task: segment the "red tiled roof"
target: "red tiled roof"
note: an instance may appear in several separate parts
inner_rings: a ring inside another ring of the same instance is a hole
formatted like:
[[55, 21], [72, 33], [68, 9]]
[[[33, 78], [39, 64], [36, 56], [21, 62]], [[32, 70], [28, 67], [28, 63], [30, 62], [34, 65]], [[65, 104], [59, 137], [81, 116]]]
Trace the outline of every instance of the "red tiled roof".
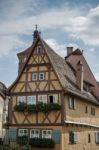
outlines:
[[99, 96], [99, 86], [98, 88], [96, 80], [87, 62], [86, 61], [86, 60], [83, 55], [79, 49], [78, 49], [76, 50], [70, 55], [66, 58], [66, 61], [70, 64], [72, 68], [76, 71], [77, 70], [76, 66], [77, 68], [77, 63], [80, 61], [82, 61], [84, 68], [84, 80], [92, 85], [96, 86], [95, 87], [96, 92], [95, 90], [96, 96]]

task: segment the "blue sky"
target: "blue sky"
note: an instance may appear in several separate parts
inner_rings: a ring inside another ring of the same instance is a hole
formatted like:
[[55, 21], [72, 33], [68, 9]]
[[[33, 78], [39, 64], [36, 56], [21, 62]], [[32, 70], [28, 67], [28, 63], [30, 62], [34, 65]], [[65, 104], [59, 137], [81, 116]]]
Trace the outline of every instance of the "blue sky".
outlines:
[[0, 81], [4, 83], [8, 86], [16, 79], [18, 70], [18, 60], [16, 54], [22, 51], [28, 47], [32, 44], [32, 35], [35, 28], [35, 24], [38, 24], [39, 29], [43, 38], [53, 49], [63, 57], [65, 57], [66, 53], [66, 46], [74, 46], [74, 49], [78, 47], [82, 50], [84, 50], [84, 55], [86, 58], [90, 67], [96, 78], [99, 81], [99, 44], [99, 1], [97, 0], [61, 0], [16, 0], [0, 0]]

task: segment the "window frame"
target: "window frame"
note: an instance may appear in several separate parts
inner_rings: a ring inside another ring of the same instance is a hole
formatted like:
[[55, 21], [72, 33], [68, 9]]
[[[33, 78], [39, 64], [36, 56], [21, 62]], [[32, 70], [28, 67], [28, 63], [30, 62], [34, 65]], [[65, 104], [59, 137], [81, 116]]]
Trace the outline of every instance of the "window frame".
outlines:
[[[26, 103], [26, 96], [17, 96], [17, 105], [19, 105], [19, 103]], [[22, 98], [25, 98], [23, 101]], [[21, 102], [20, 100], [21, 97]]]
[[88, 106], [86, 106], [85, 109], [85, 113], [88, 113]]
[[[37, 104], [37, 100], [36, 95], [31, 95], [27, 96], [27, 104], [30, 105], [36, 105]], [[31, 99], [33, 102], [34, 103], [29, 103], [29, 97], [32, 98], [34, 98], [34, 100], [32, 99]], [[35, 100], [35, 103], [34, 102]]]
[[[32, 73], [31, 81], [32, 80], [33, 81], [37, 81], [38, 77], [38, 74], [36, 73]], [[35, 77], [37, 78], [34, 78]]]
[[95, 140], [96, 144], [99, 144], [99, 132], [96, 132], [95, 135]]
[[[47, 95], [38, 95], [38, 104], [39, 102], [46, 103], [47, 103]], [[43, 97], [45, 97], [44, 99], [43, 101]], [[41, 98], [41, 99], [40, 100], [40, 98]]]
[[[30, 133], [30, 138], [40, 138], [40, 129], [34, 129], [30, 129]], [[33, 131], [34, 130], [35, 132], [38, 131], [39, 131], [37, 135], [36, 133], [34, 135], [36, 136], [31, 136], [32, 135], [31, 131]]]
[[91, 107], [91, 115], [94, 115], [95, 117], [95, 108], [93, 107]]
[[[58, 104], [58, 94], [49, 94], [48, 97], [48, 103], [52, 104]], [[51, 103], [50, 100], [50, 96], [53, 96], [53, 102]], [[57, 95], [57, 99], [56, 97]]]
[[91, 135], [92, 134], [88, 133], [88, 143], [91, 143]]
[[75, 110], [76, 108], [76, 101], [74, 97], [69, 97], [69, 109], [71, 109]]
[[69, 134], [69, 143], [72, 144], [76, 144], [77, 142], [77, 133], [76, 133], [72, 131], [70, 131]]
[[[22, 129], [24, 128], [20, 129], [18, 129], [18, 136], [22, 137], [21, 136], [28, 136], [28, 132], [29, 134], [28, 129]], [[23, 135], [20, 135], [20, 131], [22, 130], [23, 131], [28, 131], [27, 132], [25, 135], [24, 132], [21, 134]]]
[[[44, 72], [39, 73], [39, 80], [41, 80], [41, 81], [45, 79], [45, 73]], [[41, 75], [44, 75], [41, 78]], [[43, 78], [42, 78], [43, 77]]]
[[[47, 128], [47, 130], [45, 129], [43, 130], [42, 131], [42, 139], [43, 138], [47, 139], [51, 139], [52, 137], [52, 130], [48, 130]], [[47, 132], [46, 133], [46, 134], [43, 133], [43, 132]], [[50, 134], [47, 133], [48, 132], [50, 132]]]
[[37, 48], [37, 54], [43, 54], [44, 52], [44, 51], [41, 45], [38, 45]]

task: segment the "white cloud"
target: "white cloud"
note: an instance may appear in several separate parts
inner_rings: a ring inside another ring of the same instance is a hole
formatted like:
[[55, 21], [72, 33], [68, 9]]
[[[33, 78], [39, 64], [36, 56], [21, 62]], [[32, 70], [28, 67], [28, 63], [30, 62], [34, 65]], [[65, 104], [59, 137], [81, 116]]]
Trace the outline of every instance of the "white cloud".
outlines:
[[66, 56], [66, 47], [65, 49], [66, 45], [60, 44], [54, 39], [47, 39], [46, 41], [51, 48], [55, 51], [57, 51], [55, 52], [59, 54], [63, 57]]
[[98, 82], [99, 80], [99, 72], [95, 74], [95, 77]]
[[[28, 2], [25, 0], [23, 3], [23, 0], [17, 1], [10, 0], [10, 2], [8, 5], [8, 10], [5, 11], [5, 18], [9, 18], [4, 20], [0, 18], [0, 44], [1, 46], [0, 51], [0, 55], [3, 55], [7, 53], [17, 46], [22, 44], [18, 36], [20, 34], [32, 34], [33, 27], [36, 23], [41, 27], [39, 27], [41, 30], [56, 29], [64, 30], [68, 35], [69, 36], [75, 39], [79, 39], [83, 41], [86, 45], [87, 44], [95, 46], [99, 46], [99, 32], [98, 28], [99, 20], [99, 6], [96, 7], [91, 9], [85, 13], [81, 8], [74, 8], [72, 9], [66, 5], [60, 8], [47, 9], [47, 11], [44, 7], [40, 13], [35, 13], [36, 9], [39, 6], [40, 0], [28, 0]], [[59, 49], [63, 49], [65, 49], [59, 45], [55, 40], [51, 39], [50, 38], [50, 42], [54, 48], [54, 45], [59, 53]], [[64, 51], [61, 51], [62, 55], [64, 55], [66, 50], [62, 50]], [[8, 12], [9, 9], [9, 14]]]
[[1, 36], [0, 39], [0, 46], [1, 44], [0, 49], [0, 57], [5, 56], [3, 55], [8, 55], [10, 51], [11, 52], [13, 48], [15, 50], [16, 47], [17, 49], [19, 45], [23, 45], [25, 44], [16, 37], [18, 36]]

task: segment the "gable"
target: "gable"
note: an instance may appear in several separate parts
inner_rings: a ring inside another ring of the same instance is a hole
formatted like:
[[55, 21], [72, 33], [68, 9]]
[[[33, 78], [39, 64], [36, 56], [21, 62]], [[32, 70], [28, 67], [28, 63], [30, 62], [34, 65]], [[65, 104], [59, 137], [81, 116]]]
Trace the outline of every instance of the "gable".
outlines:
[[[33, 49], [32, 49], [28, 59], [27, 60], [27, 61], [21, 74], [19, 78], [12, 88], [11, 87], [11, 92], [17, 93], [22, 92], [30, 92], [45, 91], [62, 90], [62, 87], [59, 80], [57, 75], [53, 67], [53, 65], [50, 60], [40, 40], [38, 40], [36, 44]], [[44, 73], [44, 80], [40, 81], [39, 78], [40, 73]], [[35, 74], [37, 75], [37, 80], [33, 81], [32, 79], [32, 75]]]
[[78, 55], [74, 54], [76, 55], [73, 54], [72, 56], [72, 54], [68, 57], [67, 57], [66, 61], [70, 64], [74, 71], [76, 72], [77, 68], [77, 64], [80, 60], [83, 64], [84, 70], [84, 81], [89, 84], [95, 87], [94, 95], [95, 94], [97, 96], [99, 96], [99, 88], [98, 88], [96, 80], [87, 62], [83, 55]]

